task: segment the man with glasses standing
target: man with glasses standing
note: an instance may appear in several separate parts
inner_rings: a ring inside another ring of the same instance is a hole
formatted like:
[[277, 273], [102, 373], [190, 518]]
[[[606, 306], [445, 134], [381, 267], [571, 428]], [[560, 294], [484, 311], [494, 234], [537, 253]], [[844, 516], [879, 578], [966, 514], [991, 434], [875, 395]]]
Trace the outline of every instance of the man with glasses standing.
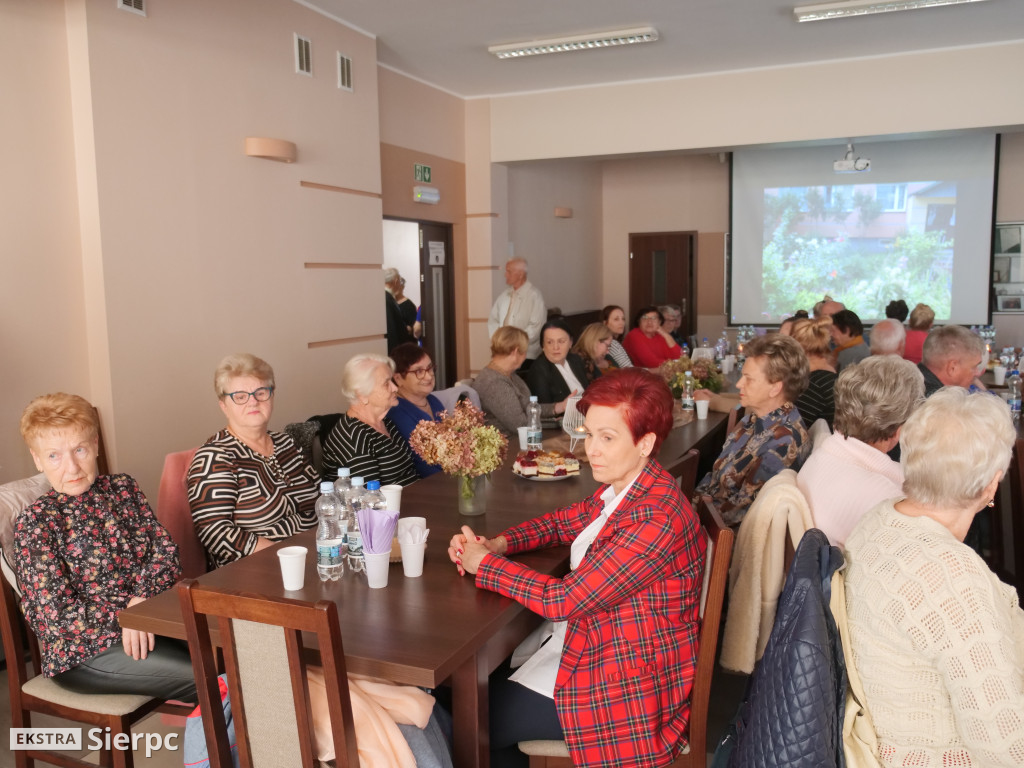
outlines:
[[498, 296], [492, 307], [488, 321], [488, 337], [492, 337], [497, 329], [504, 326], [513, 326], [521, 329], [527, 333], [528, 338], [527, 359], [524, 368], [540, 354], [540, 331], [547, 318], [547, 313], [543, 297], [538, 289], [527, 280], [528, 266], [526, 260], [521, 258], [512, 258], [505, 264], [505, 281], [509, 287]]
[[386, 312], [386, 331], [388, 354], [397, 346], [403, 343], [415, 341], [414, 329], [417, 311], [415, 304], [404, 295], [405, 280], [396, 268], [386, 268], [384, 272]]
[[186, 481], [190, 508], [196, 532], [206, 551], [208, 564], [216, 568], [316, 525], [315, 503], [318, 493], [319, 475], [287, 433], [268, 431], [275, 395], [274, 373], [270, 365], [258, 357], [246, 353], [230, 355], [222, 360], [215, 373], [215, 389], [219, 404], [228, 424], [198, 449], [188, 471]]

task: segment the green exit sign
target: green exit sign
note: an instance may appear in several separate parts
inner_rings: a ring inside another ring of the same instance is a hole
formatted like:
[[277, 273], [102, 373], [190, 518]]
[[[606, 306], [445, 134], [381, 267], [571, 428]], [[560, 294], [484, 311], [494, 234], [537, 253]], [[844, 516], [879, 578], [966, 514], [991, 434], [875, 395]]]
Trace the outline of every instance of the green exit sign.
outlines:
[[431, 182], [431, 167], [426, 165], [418, 164], [414, 164], [414, 177], [415, 181], [428, 183]]

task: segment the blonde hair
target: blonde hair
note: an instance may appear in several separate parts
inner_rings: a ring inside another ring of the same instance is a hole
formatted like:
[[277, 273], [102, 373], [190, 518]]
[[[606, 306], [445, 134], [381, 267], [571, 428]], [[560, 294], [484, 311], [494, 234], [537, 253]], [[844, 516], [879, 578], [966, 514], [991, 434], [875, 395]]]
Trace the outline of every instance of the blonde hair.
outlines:
[[395, 370], [395, 364], [389, 357], [374, 353], [357, 354], [347, 362], [343, 370], [341, 385], [342, 393], [352, 403], [359, 398], [368, 396], [373, 390], [376, 385], [374, 378], [374, 373], [378, 367], [383, 366], [389, 369], [389, 377], [393, 375]]
[[575, 345], [571, 350], [585, 360], [593, 360], [593, 354], [597, 344], [603, 341], [612, 339], [613, 335], [611, 331], [604, 323], [596, 322], [585, 327]]
[[95, 410], [91, 404], [80, 396], [63, 393], [54, 393], [37, 397], [30, 402], [23, 412], [20, 422], [20, 432], [26, 444], [31, 447], [36, 440], [45, 433], [52, 431], [61, 431], [80, 432], [90, 439], [97, 437], [99, 427]]
[[231, 379], [239, 377], [250, 377], [260, 380], [264, 386], [275, 387], [274, 373], [272, 367], [265, 361], [249, 353], [236, 353], [227, 356], [221, 360], [214, 373], [214, 387], [218, 398], [223, 397], [227, 392], [227, 388]]
[[515, 326], [502, 326], [496, 330], [492, 337], [490, 346], [492, 357], [502, 357], [516, 350], [525, 354], [529, 344], [529, 338], [525, 331]]
[[795, 320], [791, 327], [789, 335], [797, 341], [808, 356], [828, 356], [831, 352], [831, 337], [830, 330], [832, 326], [832, 319], [829, 315], [815, 319], [803, 318]]
[[934, 310], [928, 305], [922, 303], [918, 303], [911, 312], [909, 318], [909, 328], [916, 330], [928, 330], [934, 322], [935, 314]]
[[834, 389], [835, 407], [835, 428], [837, 432], [869, 444], [891, 439], [924, 398], [924, 377], [915, 364], [896, 356], [886, 355], [868, 357], [856, 365], [845, 367], [836, 381]]
[[930, 507], [957, 507], [976, 502], [997, 472], [1005, 472], [1009, 465], [1016, 433], [1006, 404], [1002, 399], [983, 392], [970, 394], [962, 387], [945, 387], [928, 398], [908, 419], [900, 434], [901, 462], [905, 474], [904, 493], [911, 500]]
[[747, 359], [762, 358], [766, 378], [769, 383], [783, 382], [783, 395], [786, 401], [792, 403], [805, 391], [809, 381], [809, 364], [807, 356], [800, 345], [794, 338], [780, 334], [775, 334], [770, 336], [757, 336], [748, 345], [745, 351]]

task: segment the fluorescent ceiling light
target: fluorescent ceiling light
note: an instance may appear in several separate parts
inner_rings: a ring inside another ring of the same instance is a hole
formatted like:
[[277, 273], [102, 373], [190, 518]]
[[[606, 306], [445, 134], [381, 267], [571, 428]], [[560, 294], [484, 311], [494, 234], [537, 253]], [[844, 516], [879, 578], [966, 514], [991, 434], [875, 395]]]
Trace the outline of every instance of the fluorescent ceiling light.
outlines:
[[551, 53], [586, 50], [658, 41], [658, 32], [651, 26], [621, 30], [517, 43], [489, 46], [488, 51], [501, 59], [518, 58]]
[[795, 7], [794, 13], [798, 22], [814, 21], [897, 11], [911, 10], [937, 6], [953, 5], [963, 3], [982, 2], [986, 0], [839, 0], [831, 2]]

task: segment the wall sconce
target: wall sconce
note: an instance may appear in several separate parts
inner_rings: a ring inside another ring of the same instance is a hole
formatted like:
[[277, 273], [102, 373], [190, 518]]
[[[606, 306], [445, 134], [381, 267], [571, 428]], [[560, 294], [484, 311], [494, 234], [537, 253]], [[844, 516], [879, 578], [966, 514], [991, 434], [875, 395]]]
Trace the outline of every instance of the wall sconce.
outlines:
[[556, 218], [573, 218], [573, 212], [572, 208], [564, 207], [555, 207], [554, 214]]
[[246, 137], [245, 142], [245, 155], [252, 157], [258, 157], [288, 163], [296, 162], [297, 154], [297, 148], [295, 143], [279, 139], [259, 137]]

